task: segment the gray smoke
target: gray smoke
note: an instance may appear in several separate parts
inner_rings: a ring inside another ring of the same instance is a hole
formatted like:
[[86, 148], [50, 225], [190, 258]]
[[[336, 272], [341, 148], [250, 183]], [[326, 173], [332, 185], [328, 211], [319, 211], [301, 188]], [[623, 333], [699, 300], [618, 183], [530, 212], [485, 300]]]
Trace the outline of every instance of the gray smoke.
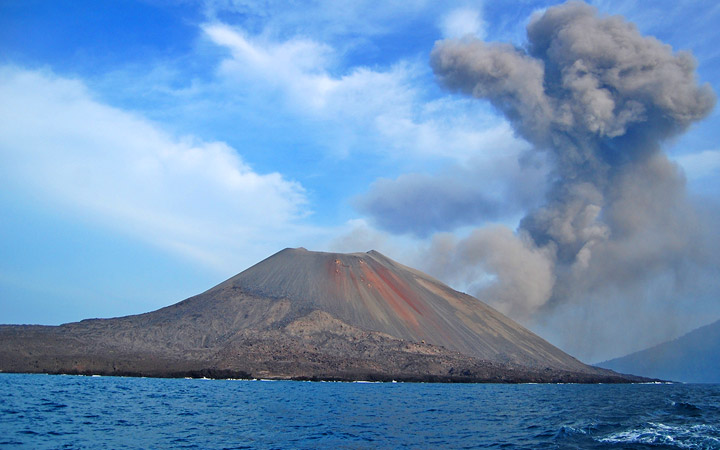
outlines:
[[[447, 278], [472, 278], [481, 269], [497, 276], [472, 292], [522, 320], [543, 322], [542, 313], [559, 308], [577, 319], [588, 311], [579, 304], [641, 301], [657, 291], [648, 286], [663, 286], [662, 293], [669, 298], [688, 295], [692, 278], [710, 264], [717, 271], [716, 256], [709, 254], [715, 239], [687, 201], [682, 171], [661, 152], [661, 143], [709, 114], [716, 100], [710, 87], [696, 82], [694, 58], [687, 52], [676, 52], [653, 37], [644, 37], [620, 16], [602, 17], [592, 7], [580, 2], [570, 2], [533, 17], [527, 28], [526, 48], [469, 39], [439, 41], [431, 53], [431, 65], [438, 79], [447, 88], [491, 102], [538, 151], [547, 152], [555, 166], [545, 204], [527, 214], [516, 232], [501, 228], [477, 231], [464, 241], [450, 243], [447, 236], [437, 237], [429, 251], [443, 263], [430, 269]], [[588, 353], [587, 349], [576, 348], [572, 350]]]
[[411, 233], [420, 237], [427, 237], [433, 233], [475, 224], [482, 221], [499, 220], [509, 217], [518, 217], [529, 209], [541, 204], [544, 190], [538, 188], [546, 176], [546, 168], [541, 161], [525, 161], [522, 165], [513, 157], [492, 162], [480, 161], [454, 166], [434, 175], [412, 173], [401, 175], [396, 180], [380, 179], [373, 183], [368, 193], [356, 200], [356, 207], [362, 212], [373, 218], [375, 223], [385, 230], [396, 233]]

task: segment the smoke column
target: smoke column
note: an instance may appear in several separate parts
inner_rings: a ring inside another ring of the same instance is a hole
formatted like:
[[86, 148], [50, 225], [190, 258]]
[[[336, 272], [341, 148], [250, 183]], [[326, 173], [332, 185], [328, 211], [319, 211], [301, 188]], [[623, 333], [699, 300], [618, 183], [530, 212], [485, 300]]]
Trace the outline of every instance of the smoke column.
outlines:
[[688, 294], [685, 288], [702, 269], [717, 263], [717, 256], [711, 255], [706, 226], [687, 200], [683, 172], [663, 154], [660, 145], [710, 113], [716, 100], [710, 86], [697, 84], [694, 60], [688, 52], [676, 52], [653, 37], [643, 37], [634, 26], [618, 16], [600, 17], [594, 8], [580, 2], [569, 2], [532, 17], [527, 29], [527, 47], [521, 48], [469, 38], [439, 41], [431, 53], [431, 65], [439, 82], [451, 90], [491, 102], [511, 123], [517, 133], [533, 145], [534, 150], [549, 153], [554, 168], [545, 204], [526, 215], [515, 232], [501, 226], [477, 230], [461, 242], [445, 234], [435, 238], [430, 251], [437, 264], [433, 272], [470, 283], [474, 294], [526, 323], [541, 320], [543, 313], [562, 306], [582, 329], [583, 317], [615, 299], [615, 315], [631, 314], [633, 302], [651, 301], [654, 294], [672, 297]]

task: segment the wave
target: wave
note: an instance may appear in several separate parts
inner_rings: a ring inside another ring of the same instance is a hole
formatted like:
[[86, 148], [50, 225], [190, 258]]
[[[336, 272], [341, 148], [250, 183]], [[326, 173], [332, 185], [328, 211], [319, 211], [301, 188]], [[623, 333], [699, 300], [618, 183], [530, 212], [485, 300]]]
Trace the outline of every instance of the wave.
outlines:
[[713, 449], [720, 448], [720, 429], [713, 426], [704, 424], [688, 425], [672, 425], [650, 422], [640, 427], [613, 433], [598, 439], [598, 442], [614, 444], [636, 444], [659, 445], [667, 445], [678, 448], [689, 449]]
[[671, 406], [675, 412], [680, 414], [694, 416], [698, 416], [702, 414], [702, 409], [695, 405], [691, 403], [683, 402], [676, 402], [672, 401]]

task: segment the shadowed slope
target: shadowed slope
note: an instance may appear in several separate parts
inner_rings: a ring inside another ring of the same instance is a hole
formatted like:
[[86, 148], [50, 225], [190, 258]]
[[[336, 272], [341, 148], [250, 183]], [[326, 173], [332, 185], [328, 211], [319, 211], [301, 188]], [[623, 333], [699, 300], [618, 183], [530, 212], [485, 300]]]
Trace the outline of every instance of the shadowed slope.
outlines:
[[694, 383], [720, 383], [720, 320], [694, 330], [674, 340], [662, 343], [653, 347], [618, 358], [600, 363], [599, 366], [614, 370], [628, 371], [646, 376], [659, 377], [670, 380]]
[[28, 326], [0, 326], [0, 371], [29, 372], [122, 374], [156, 376], [196, 376], [358, 380], [356, 379], [450, 381], [618, 382], [636, 380], [602, 369], [586, 366], [474, 298], [450, 289], [435, 279], [393, 261], [376, 252], [345, 254], [310, 252], [304, 249], [285, 249], [200, 295], [147, 314], [108, 319], [94, 319], [52, 327]]

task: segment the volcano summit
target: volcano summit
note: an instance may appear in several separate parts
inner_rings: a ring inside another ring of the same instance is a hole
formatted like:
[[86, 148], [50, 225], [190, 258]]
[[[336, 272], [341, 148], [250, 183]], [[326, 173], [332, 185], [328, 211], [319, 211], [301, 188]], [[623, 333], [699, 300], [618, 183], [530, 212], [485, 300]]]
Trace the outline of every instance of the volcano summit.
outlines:
[[377, 252], [345, 254], [313, 252], [301, 248], [283, 250], [230, 279], [201, 294], [151, 313], [108, 319], [93, 319], [56, 326], [0, 325], [0, 371], [181, 377], [185, 376], [331, 380], [473, 381], [482, 382], [626, 382], [640, 379], [583, 364], [475, 298], [456, 291], [429, 276], [394, 261]]

